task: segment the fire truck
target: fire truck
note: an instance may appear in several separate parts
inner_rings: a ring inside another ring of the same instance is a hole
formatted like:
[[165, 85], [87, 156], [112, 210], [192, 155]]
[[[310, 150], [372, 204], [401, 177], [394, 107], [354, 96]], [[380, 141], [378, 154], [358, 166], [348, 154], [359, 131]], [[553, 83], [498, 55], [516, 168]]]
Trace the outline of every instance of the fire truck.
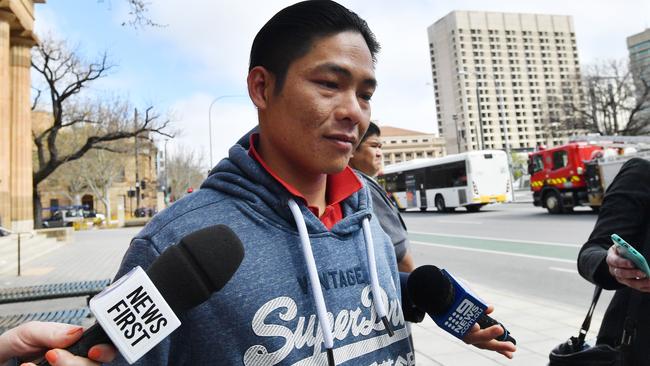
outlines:
[[546, 208], [549, 213], [555, 214], [572, 211], [575, 206], [589, 206], [597, 212], [601, 204], [605, 191], [624, 163], [631, 158], [638, 157], [650, 160], [650, 138], [646, 137], [608, 136], [586, 136], [573, 138], [568, 144], [548, 149], [541, 148], [529, 155], [529, 162], [528, 169], [530, 176], [530, 186], [533, 193], [533, 205]]

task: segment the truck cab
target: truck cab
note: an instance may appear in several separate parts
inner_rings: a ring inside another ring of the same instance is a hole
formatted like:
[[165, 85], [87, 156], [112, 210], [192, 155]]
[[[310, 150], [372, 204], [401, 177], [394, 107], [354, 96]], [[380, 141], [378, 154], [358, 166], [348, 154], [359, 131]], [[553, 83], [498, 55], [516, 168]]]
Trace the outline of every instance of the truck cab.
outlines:
[[570, 211], [576, 206], [589, 203], [585, 178], [585, 162], [592, 160], [602, 147], [580, 142], [576, 142], [548, 149], [541, 149], [530, 154], [529, 159], [530, 186], [533, 193], [534, 205], [543, 207], [553, 214]]

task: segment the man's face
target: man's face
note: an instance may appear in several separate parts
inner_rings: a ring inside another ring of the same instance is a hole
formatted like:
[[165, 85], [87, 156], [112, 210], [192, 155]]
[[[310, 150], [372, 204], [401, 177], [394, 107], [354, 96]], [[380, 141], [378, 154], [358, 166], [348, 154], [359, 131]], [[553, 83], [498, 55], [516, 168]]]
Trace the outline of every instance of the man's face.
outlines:
[[339, 172], [346, 166], [356, 146], [368, 127], [371, 112], [370, 99], [376, 87], [373, 61], [366, 43], [361, 35], [355, 32], [344, 32], [314, 40], [310, 52], [293, 62], [288, 69], [283, 87], [279, 95], [271, 88], [267, 95], [268, 99], [265, 108], [261, 112], [260, 127], [265, 140], [272, 146], [265, 146], [265, 150], [271, 152], [271, 156], [265, 158], [305, 174], [327, 174]]
[[382, 163], [382, 154], [381, 150], [382, 144], [379, 136], [375, 135], [372, 135], [359, 145], [350, 161], [351, 166], [372, 177], [376, 176], [381, 169]]

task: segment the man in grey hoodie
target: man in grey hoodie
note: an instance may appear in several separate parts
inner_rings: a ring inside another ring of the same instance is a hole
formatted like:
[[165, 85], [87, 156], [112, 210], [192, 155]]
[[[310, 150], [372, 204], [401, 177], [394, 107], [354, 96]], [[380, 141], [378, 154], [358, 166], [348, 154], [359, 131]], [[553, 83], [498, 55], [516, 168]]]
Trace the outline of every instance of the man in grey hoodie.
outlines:
[[[247, 83], [250, 96], [258, 111], [259, 133], [252, 134], [248, 144], [235, 144], [199, 189], [158, 214], [134, 239], [122, 262], [118, 277], [138, 265], [147, 268], [162, 251], [186, 235], [207, 226], [225, 223], [239, 236], [245, 247], [245, 257], [232, 279], [206, 302], [181, 316], [182, 326], [138, 362], [143, 365], [238, 365], [413, 364], [414, 352], [410, 345], [405, 321], [423, 316], [410, 308], [403, 309], [395, 255], [390, 241], [373, 216], [369, 192], [347, 164], [370, 120], [370, 100], [377, 84], [374, 75], [375, 56], [380, 46], [364, 20], [334, 1], [314, 0], [295, 4], [280, 11], [263, 26], [253, 41]], [[512, 356], [514, 345], [492, 340], [502, 331], [499, 326], [475, 331], [465, 341]]]
[[387, 193], [374, 179], [380, 171], [382, 167], [382, 155], [381, 150], [382, 144], [380, 139], [381, 131], [379, 127], [374, 123], [370, 122], [369, 127], [350, 160], [349, 165], [360, 173], [369, 189], [372, 198], [373, 206], [373, 211], [383, 229], [389, 236], [394, 246], [400, 272], [412, 272], [414, 268], [414, 263], [413, 258], [409, 250], [409, 240], [406, 226], [397, 208], [389, 198]]

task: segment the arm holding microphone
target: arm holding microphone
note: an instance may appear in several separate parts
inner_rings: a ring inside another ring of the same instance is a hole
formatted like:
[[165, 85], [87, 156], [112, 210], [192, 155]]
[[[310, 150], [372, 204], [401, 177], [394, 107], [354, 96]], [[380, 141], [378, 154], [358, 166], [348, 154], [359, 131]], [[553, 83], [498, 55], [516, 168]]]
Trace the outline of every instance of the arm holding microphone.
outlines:
[[511, 359], [516, 349], [516, 342], [504, 326], [492, 318], [488, 316], [494, 310], [494, 306], [485, 304], [468, 290], [450, 274], [430, 265], [426, 265], [417, 268], [412, 274], [400, 273], [400, 281], [402, 289], [402, 307], [406, 321], [420, 322], [423, 318], [425, 313], [430, 315], [437, 325], [457, 338], [478, 348], [497, 352]]
[[[163, 348], [169, 344], [169, 335], [181, 325], [178, 317], [207, 300], [227, 283], [241, 264], [244, 256], [244, 248], [236, 234], [225, 225], [215, 225], [198, 230], [183, 237], [179, 243], [170, 246], [159, 255], [152, 255], [153, 261], [146, 272], [138, 265], [90, 300], [90, 309], [97, 319], [97, 323], [87, 329], [77, 341], [65, 350], [74, 355], [87, 355], [98, 344], [113, 344], [123, 357], [115, 361], [119, 364], [125, 362], [132, 364], [139, 360], [143, 364], [160, 364], [168, 362], [155, 362], [159, 354], [151, 354], [145, 359], [141, 359], [153, 348]], [[139, 242], [134, 241], [130, 250]]]
[[[46, 351], [45, 356], [51, 365], [55, 366], [90, 365], [96, 365], [100, 362], [111, 362], [115, 357], [116, 353], [114, 348], [104, 344], [96, 345], [90, 349], [89, 358], [79, 357], [61, 349], [69, 346], [75, 342], [82, 336], [83, 328], [78, 326], [51, 322], [34, 322], [24, 323], [0, 335], [0, 365], [13, 365], [11, 358], [16, 357], [22, 359], [36, 358]], [[30, 362], [25, 365], [34, 365]]]

